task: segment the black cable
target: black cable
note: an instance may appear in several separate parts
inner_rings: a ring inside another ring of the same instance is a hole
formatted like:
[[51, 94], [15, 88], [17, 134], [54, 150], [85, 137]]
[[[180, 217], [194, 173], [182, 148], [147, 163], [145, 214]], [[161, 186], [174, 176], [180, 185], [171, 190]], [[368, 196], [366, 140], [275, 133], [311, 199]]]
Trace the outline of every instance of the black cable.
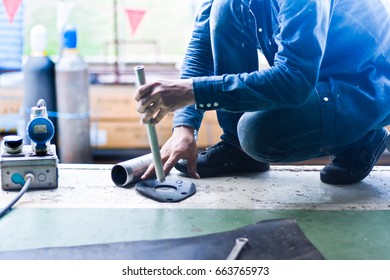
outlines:
[[34, 179], [34, 175], [31, 173], [27, 173], [24, 177], [26, 181], [18, 194], [5, 208], [0, 211], [0, 219], [10, 211], [12, 210], [12, 208], [19, 200], [29, 188], [31, 183]]

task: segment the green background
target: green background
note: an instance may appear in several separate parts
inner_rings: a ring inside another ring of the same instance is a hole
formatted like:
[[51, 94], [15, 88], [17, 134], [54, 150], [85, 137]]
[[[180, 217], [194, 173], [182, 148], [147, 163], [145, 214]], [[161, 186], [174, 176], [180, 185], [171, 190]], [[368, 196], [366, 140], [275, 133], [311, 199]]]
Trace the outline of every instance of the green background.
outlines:
[[[155, 40], [159, 43], [162, 56], [172, 56], [183, 55], [185, 49], [190, 36], [194, 18], [194, 13], [197, 0], [118, 0], [117, 3], [118, 40]], [[70, 16], [68, 23], [75, 25], [78, 30], [79, 43], [78, 48], [81, 54], [88, 56], [106, 56], [114, 54], [113, 48], [105, 49], [105, 44], [114, 40], [114, 0], [73, 0], [74, 7]], [[49, 0], [24, 0], [25, 38], [25, 52], [29, 53], [30, 49], [29, 44], [29, 33], [32, 26], [36, 24], [42, 24], [46, 26], [48, 30], [48, 55], [54, 55], [58, 54], [59, 44], [59, 38], [56, 27], [57, 1]], [[135, 35], [132, 35], [129, 22], [125, 12], [125, 8], [141, 9], [145, 9], [146, 12]], [[135, 51], [142, 52], [142, 47]], [[126, 52], [125, 48], [122, 52]]]

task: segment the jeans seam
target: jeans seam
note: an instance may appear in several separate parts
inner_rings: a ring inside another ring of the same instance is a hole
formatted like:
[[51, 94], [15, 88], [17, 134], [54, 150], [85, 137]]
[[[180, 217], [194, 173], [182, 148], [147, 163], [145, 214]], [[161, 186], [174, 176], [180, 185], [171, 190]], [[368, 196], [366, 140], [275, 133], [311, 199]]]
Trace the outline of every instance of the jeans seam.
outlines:
[[330, 84], [323, 82], [317, 84], [316, 91], [321, 106], [322, 124], [321, 148], [321, 152], [325, 153], [332, 149], [334, 145], [333, 141], [334, 133], [334, 104], [335, 100], [333, 100], [330, 89]]

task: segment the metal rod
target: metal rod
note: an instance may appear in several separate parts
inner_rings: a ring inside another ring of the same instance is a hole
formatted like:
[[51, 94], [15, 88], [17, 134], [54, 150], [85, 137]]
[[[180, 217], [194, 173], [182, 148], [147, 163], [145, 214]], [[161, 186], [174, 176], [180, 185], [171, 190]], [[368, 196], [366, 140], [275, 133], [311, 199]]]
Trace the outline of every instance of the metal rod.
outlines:
[[[149, 141], [150, 146], [153, 157], [154, 166], [155, 166], [157, 180], [160, 182], [164, 182], [165, 180], [165, 175], [162, 162], [158, 140], [156, 131], [155, 126], [150, 123], [146, 124]], [[135, 67], [134, 66], [134, 70], [136, 75], [138, 86], [144, 85], [146, 82], [145, 75], [144, 66], [140, 65]]]
[[237, 259], [239, 255], [243, 249], [245, 245], [249, 240], [246, 238], [237, 238], [236, 241], [236, 243], [232, 250], [227, 258], [227, 260], [233, 260]]

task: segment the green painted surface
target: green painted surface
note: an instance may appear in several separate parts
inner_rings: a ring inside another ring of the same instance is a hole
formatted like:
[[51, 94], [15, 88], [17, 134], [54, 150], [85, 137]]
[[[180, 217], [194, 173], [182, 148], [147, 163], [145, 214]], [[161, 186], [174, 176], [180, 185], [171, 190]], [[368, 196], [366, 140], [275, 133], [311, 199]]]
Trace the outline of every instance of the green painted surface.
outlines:
[[186, 237], [230, 230], [266, 219], [287, 218], [296, 218], [301, 228], [310, 241], [318, 248], [327, 259], [376, 259], [390, 260], [390, 211], [310, 211], [300, 210], [296, 211], [288, 210], [203, 210], [152, 209], [63, 209], [17, 208], [0, 220], [0, 250], [11, 250], [61, 246], [68, 246], [127, 241]]

